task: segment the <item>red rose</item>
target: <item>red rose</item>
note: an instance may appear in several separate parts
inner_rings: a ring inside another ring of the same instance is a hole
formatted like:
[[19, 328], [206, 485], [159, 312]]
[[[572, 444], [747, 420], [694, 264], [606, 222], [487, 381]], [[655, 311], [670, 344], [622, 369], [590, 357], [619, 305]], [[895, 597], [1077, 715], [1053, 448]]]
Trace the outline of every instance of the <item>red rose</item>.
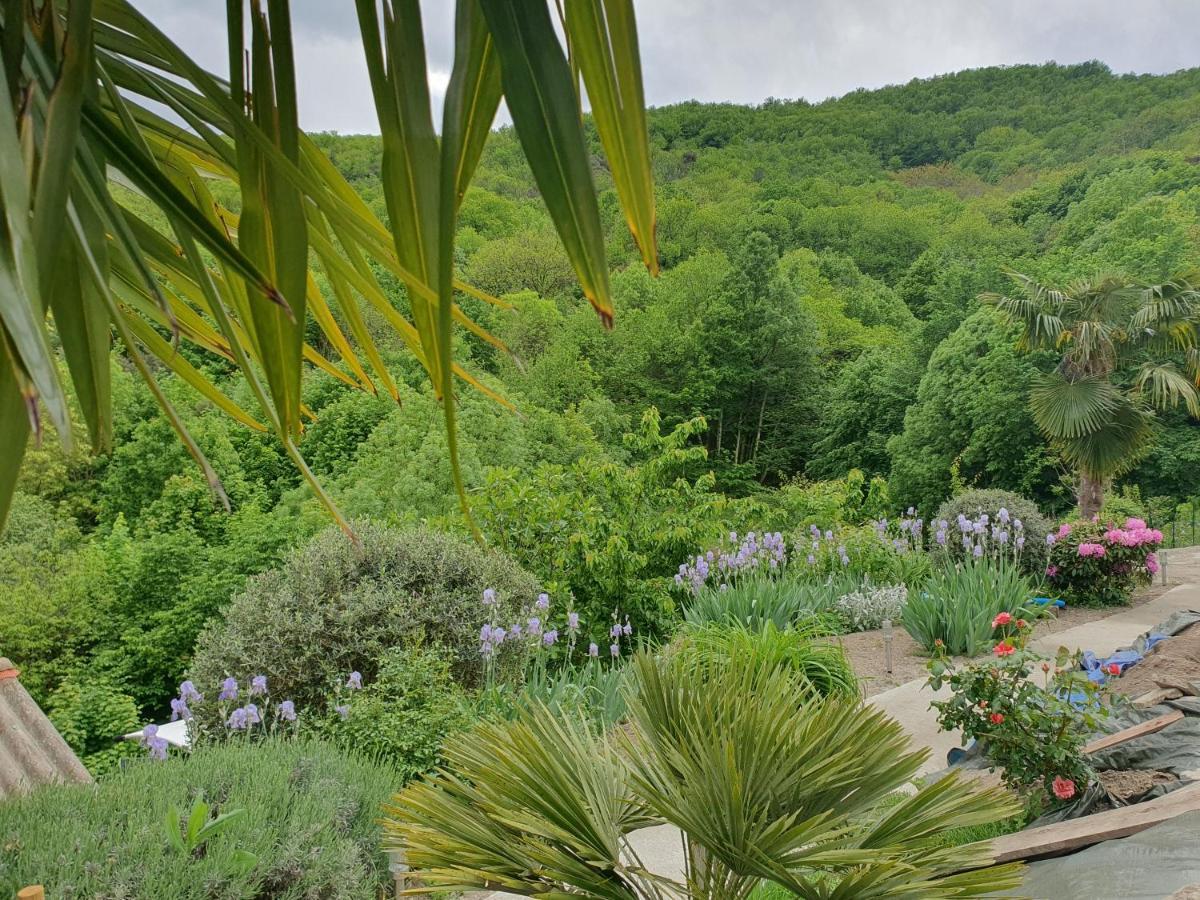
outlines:
[[1005, 718], [1003, 714], [999, 713], [991, 713], [990, 720], [993, 725], [998, 725], [1002, 723]]
[[1109, 675], [1116, 676], [1120, 674], [1120, 667], [1117, 663], [1112, 663], [1105, 667], [1105, 670]]
[[993, 649], [993, 653], [998, 657], [1005, 657], [1015, 652], [1015, 647], [1005, 641], [1000, 641]]
[[1010, 624], [1012, 620], [1011, 614], [1007, 612], [1001, 612], [996, 615], [992, 622], [992, 627], [994, 628]]

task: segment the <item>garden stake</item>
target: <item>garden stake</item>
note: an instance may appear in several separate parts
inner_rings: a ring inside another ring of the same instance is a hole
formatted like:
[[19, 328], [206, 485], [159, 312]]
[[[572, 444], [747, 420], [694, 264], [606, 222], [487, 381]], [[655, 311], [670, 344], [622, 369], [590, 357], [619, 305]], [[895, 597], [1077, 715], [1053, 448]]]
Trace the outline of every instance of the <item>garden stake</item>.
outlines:
[[882, 624], [884, 645], [885, 649], [885, 658], [886, 672], [891, 675], [893, 667], [892, 660], [893, 636], [893, 628], [891, 619], [884, 619]]

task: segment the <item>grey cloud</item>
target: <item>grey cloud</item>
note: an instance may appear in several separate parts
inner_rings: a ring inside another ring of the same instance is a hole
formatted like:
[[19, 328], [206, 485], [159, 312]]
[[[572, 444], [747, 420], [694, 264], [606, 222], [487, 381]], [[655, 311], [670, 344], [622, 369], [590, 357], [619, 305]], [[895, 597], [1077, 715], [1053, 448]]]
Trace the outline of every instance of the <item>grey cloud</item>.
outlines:
[[[1063, 63], [1100, 59], [1117, 72], [1166, 72], [1200, 64], [1200, 55], [1190, 46], [1200, 24], [1200, 5], [1187, 0], [828, 0], [639, 0], [637, 7], [648, 103], [658, 106], [686, 99], [756, 103], [770, 96], [819, 100], [864, 87], [874, 87], [973, 67], [1054, 60]], [[292, 0], [302, 121], [311, 130], [378, 131], [366, 73], [358, 45], [358, 28], [352, 0]], [[225, 72], [224, 3], [219, 0], [134, 0], [140, 8], [201, 62], [218, 72]], [[453, 0], [423, 0], [428, 61], [438, 103], [452, 54]]]

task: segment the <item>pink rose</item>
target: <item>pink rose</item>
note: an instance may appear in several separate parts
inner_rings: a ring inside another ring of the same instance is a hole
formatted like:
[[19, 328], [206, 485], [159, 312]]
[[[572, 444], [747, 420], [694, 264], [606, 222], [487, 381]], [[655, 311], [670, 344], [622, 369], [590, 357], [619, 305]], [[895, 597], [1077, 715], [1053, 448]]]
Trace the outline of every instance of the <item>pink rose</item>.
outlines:
[[996, 615], [992, 622], [992, 627], [995, 628], [1010, 624], [1012, 621], [1012, 615], [1006, 611], [1003, 611]]
[[1076, 786], [1073, 780], [1060, 776], [1056, 776], [1053, 781], [1053, 792], [1056, 797], [1061, 800], [1067, 800], [1073, 797], [1076, 792]]

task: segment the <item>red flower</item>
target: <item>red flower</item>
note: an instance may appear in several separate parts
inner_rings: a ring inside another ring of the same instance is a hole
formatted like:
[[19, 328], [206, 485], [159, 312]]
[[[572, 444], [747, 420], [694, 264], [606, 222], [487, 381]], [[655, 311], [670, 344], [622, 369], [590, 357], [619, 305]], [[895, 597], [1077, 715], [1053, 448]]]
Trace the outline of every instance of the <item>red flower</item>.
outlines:
[[992, 627], [994, 628], [1010, 624], [1012, 622], [1012, 618], [1011, 614], [1005, 611], [996, 615], [992, 622]]
[[998, 713], [991, 713], [990, 720], [993, 725], [998, 725], [1002, 723], [1005, 718], [1003, 714], [996, 712]]
[[1027, 627], [1027, 622], [1023, 619], [1018, 619], [1016, 622], [1016, 628], [1021, 629]]
[[1015, 652], [1015, 647], [1005, 641], [1000, 641], [993, 649], [993, 653], [998, 657], [1005, 657]]
[[1050, 664], [1047, 662], [1043, 662], [1041, 668], [1044, 673], [1049, 673], [1050, 668]]
[[1056, 776], [1053, 781], [1053, 792], [1056, 797], [1061, 800], [1067, 800], [1072, 798], [1076, 792], [1076, 786], [1073, 780], [1060, 776]]
[[1109, 675], [1116, 676], [1120, 674], [1120, 667], [1117, 663], [1112, 663], [1105, 667], [1105, 670]]
[[934, 644], [937, 647], [943, 647], [944, 643], [942, 639], [935, 639]]

